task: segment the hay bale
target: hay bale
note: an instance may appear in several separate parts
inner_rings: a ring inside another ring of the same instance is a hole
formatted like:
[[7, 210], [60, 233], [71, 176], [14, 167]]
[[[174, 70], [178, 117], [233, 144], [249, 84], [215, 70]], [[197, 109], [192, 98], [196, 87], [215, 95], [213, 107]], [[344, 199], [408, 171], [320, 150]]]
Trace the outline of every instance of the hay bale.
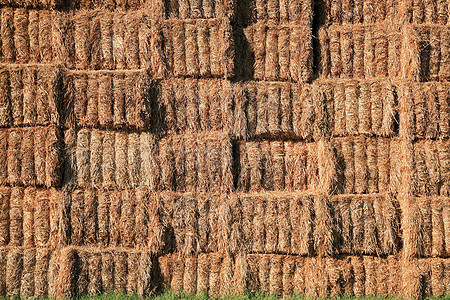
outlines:
[[34, 236], [35, 232], [34, 227], [34, 216], [35, 206], [34, 204], [36, 189], [29, 187], [24, 190], [23, 209], [22, 207], [23, 217], [23, 245], [31, 249], [34, 245]]
[[277, 203], [276, 199], [267, 199], [265, 210], [264, 218], [265, 244], [265, 249], [264, 253], [275, 253], [277, 248], [278, 242], [278, 229], [277, 225], [278, 217], [278, 212]]
[[122, 246], [127, 247], [133, 247], [135, 244], [135, 238], [136, 234], [135, 229], [135, 224], [136, 220], [135, 218], [136, 200], [135, 191], [131, 190], [125, 190], [123, 193], [123, 200], [121, 204], [120, 223], [119, 227], [120, 229], [120, 242]]
[[35, 293], [34, 291], [35, 287], [34, 280], [34, 272], [36, 260], [36, 249], [28, 249], [23, 251], [23, 268], [21, 281], [20, 286], [20, 297], [33, 297]]
[[24, 189], [19, 187], [15, 187], [17, 188], [12, 188], [11, 192], [9, 208], [10, 208], [9, 215], [9, 224], [10, 238], [9, 244], [13, 246], [18, 246], [22, 245], [23, 241], [23, 207]]
[[6, 187], [2, 187], [1, 189], [0, 187], [0, 245], [2, 246], [6, 246], [9, 242], [10, 237], [9, 236], [9, 221], [10, 201], [11, 193], [11, 189]]
[[197, 290], [197, 257], [195, 256], [188, 255], [185, 259], [185, 271], [183, 275], [183, 291], [188, 294], [192, 295], [196, 294]]
[[127, 253], [123, 251], [116, 251], [113, 256], [114, 260], [114, 290], [118, 292], [125, 293], [126, 293], [127, 289], [128, 262]]
[[23, 270], [23, 250], [16, 248], [11, 248], [8, 252], [6, 260], [6, 293], [8, 297], [19, 297], [21, 288], [21, 281]]
[[153, 288], [151, 275], [153, 264], [151, 253], [147, 251], [143, 251], [141, 255], [139, 263], [139, 274], [137, 290], [138, 295], [142, 298], [147, 297], [152, 293]]
[[[49, 206], [49, 238], [48, 242], [51, 248], [55, 248], [58, 243], [60, 242], [60, 238], [59, 231], [64, 225], [60, 225], [60, 219], [61, 211], [63, 210], [63, 206], [60, 202], [64, 203], [63, 194], [59, 191], [55, 189], [50, 189], [48, 199], [48, 203], [45, 204]], [[43, 216], [46, 212], [45, 206], [43, 210]], [[36, 223], [40, 223], [39, 219]], [[43, 237], [45, 231], [43, 230]], [[42, 226], [44, 230], [45, 226]]]
[[56, 297], [60, 299], [68, 297], [73, 297], [76, 292], [75, 280], [76, 264], [78, 259], [78, 255], [75, 249], [70, 248], [66, 248], [61, 251], [61, 255], [59, 261], [59, 267], [57, 284], [56, 291]]
[[7, 154], [7, 165], [8, 183], [14, 185], [21, 185], [21, 168], [22, 164], [21, 162], [22, 158], [21, 147], [21, 142], [23, 133], [21, 129], [13, 129], [9, 131], [8, 143]]
[[51, 194], [50, 196], [51, 191], [41, 189], [37, 189], [35, 193], [34, 206], [34, 226], [33, 230], [34, 234], [34, 238], [36, 246], [41, 247], [48, 245], [50, 237], [51, 228], [50, 227], [50, 208]]
[[270, 284], [270, 256], [266, 255], [259, 255], [258, 258], [258, 269], [259, 289], [264, 293], [269, 293], [270, 291], [270, 287], [269, 282]]
[[[351, 201], [350, 206], [352, 225], [353, 223], [353, 238], [352, 236], [353, 244], [353, 250], [357, 253], [364, 253], [364, 244], [363, 246], [364, 240], [364, 203], [361, 197], [355, 197], [355, 199]], [[356, 291], [355, 294], [356, 296]]]
[[216, 296], [220, 294], [221, 282], [220, 275], [223, 256], [223, 254], [219, 252], [214, 253], [210, 254], [210, 264], [209, 285], [209, 295], [212, 296]]
[[283, 288], [283, 272], [282, 274], [283, 268], [283, 264], [282, 259], [283, 261], [283, 256], [277, 255], [270, 257], [269, 285], [269, 292], [274, 295], [281, 295]]
[[252, 252], [257, 253], [263, 253], [266, 244], [265, 237], [265, 211], [266, 201], [262, 197], [258, 197], [255, 199], [256, 203], [254, 205], [253, 229]]
[[[49, 267], [50, 253], [49, 249], [41, 248], [36, 249], [35, 265], [33, 277], [34, 277], [34, 295], [32, 296], [39, 297], [43, 297], [48, 296], [49, 290]], [[25, 260], [24, 262], [24, 270], [25, 268]]]
[[127, 261], [128, 270], [126, 287], [126, 291], [129, 295], [137, 293], [138, 282], [140, 278], [139, 277], [139, 272], [140, 254], [139, 252], [135, 252], [132, 251], [128, 252], [128, 263]]
[[196, 289], [197, 295], [204, 295], [208, 294], [209, 282], [210, 262], [209, 255], [204, 253], [198, 255], [197, 260], [197, 273], [195, 278], [197, 279], [197, 284]]

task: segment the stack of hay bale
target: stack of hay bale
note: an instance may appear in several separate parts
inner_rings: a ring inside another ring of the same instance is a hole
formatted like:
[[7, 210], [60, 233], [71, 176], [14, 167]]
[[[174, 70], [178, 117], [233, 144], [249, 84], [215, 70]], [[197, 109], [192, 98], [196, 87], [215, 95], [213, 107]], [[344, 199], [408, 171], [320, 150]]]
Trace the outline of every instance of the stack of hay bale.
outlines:
[[[417, 298], [429, 295], [445, 295], [449, 289], [448, 237], [450, 233], [450, 202], [448, 197], [450, 145], [448, 141], [449, 111], [448, 58], [449, 14], [447, 1], [332, 1], [324, 3], [322, 25], [318, 30], [320, 58], [319, 78], [316, 82], [324, 93], [329, 111], [331, 138], [336, 155], [338, 185], [335, 190], [335, 194], [356, 194], [343, 196], [351, 202], [364, 197], [368, 202], [362, 204], [361, 217], [366, 235], [371, 228], [377, 228], [377, 234], [364, 238], [364, 254], [379, 256], [383, 243], [376, 243], [376, 238], [387, 233], [391, 242], [384, 261], [397, 260], [399, 274], [398, 283], [385, 279], [386, 273], [378, 275], [377, 283], [369, 283], [371, 267], [365, 264], [366, 286], [357, 293], [384, 295], [387, 287], [390, 294]], [[383, 197], [392, 204], [392, 213], [397, 215], [395, 225], [389, 234], [384, 230], [386, 223], [380, 228], [377, 197]], [[355, 238], [355, 217], [358, 211], [350, 207]], [[390, 284], [398, 284], [398, 288], [392, 289]], [[363, 260], [375, 258], [364, 256]]]
[[448, 1], [302, 0], [231, 0], [61, 1], [56, 2], [12, 0], [1, 2], [0, 61], [0, 295], [59, 298], [115, 292], [145, 296], [167, 290], [210, 296], [245, 294], [259, 291], [279, 295], [303, 294], [309, 297], [380, 295], [416, 297], [450, 294], [450, 168], [449, 26]]
[[57, 276], [47, 276], [56, 273], [58, 256], [54, 250], [58, 247], [57, 234], [59, 227], [59, 210], [60, 190], [62, 182], [62, 152], [63, 148], [62, 125], [60, 116], [61, 96], [59, 87], [62, 79], [61, 70], [55, 63], [62, 57], [57, 53], [52, 57], [52, 38], [59, 39], [62, 35], [52, 35], [50, 21], [52, 17], [57, 18], [58, 14], [51, 11], [59, 3], [11, 1], [2, 3], [1, 14], [0, 97], [0, 196], [1, 205], [0, 230], [0, 295], [12, 297], [44, 297], [50, 294], [55, 294]]

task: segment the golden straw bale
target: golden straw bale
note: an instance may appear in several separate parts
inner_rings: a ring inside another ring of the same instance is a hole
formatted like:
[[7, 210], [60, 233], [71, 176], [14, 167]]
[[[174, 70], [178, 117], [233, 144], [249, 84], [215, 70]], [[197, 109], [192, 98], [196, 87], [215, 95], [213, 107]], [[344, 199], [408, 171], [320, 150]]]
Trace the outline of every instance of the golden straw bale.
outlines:
[[0, 188], [0, 245], [2, 246], [6, 246], [9, 242], [10, 237], [9, 236], [9, 228], [10, 224], [9, 215], [10, 205], [11, 189], [7, 187], [4, 187]]
[[127, 253], [123, 251], [115, 251], [114, 254], [114, 290], [118, 292], [126, 293], [127, 279], [128, 272]]
[[282, 276], [282, 295], [285, 296], [289, 296], [293, 294], [295, 286], [294, 278], [295, 266], [295, 258], [291, 256], [288, 256], [283, 259]]
[[127, 263], [128, 269], [127, 279], [126, 290], [129, 295], [137, 293], [137, 289], [139, 277], [139, 267], [140, 253], [138, 252], [137, 252], [132, 251], [128, 252], [128, 259]]
[[283, 256], [279, 255], [274, 255], [270, 257], [270, 261], [269, 282], [269, 291], [270, 293], [275, 295], [279, 295], [282, 293], [283, 287], [283, 272], [282, 274], [283, 268], [283, 264], [282, 259], [283, 261]]
[[256, 197], [256, 202], [254, 206], [253, 228], [253, 235], [252, 252], [259, 253], [263, 253], [266, 243], [265, 238], [266, 240], [265, 233], [265, 219], [266, 201], [261, 197]]
[[53, 192], [45, 189], [39, 189], [35, 191], [34, 208], [34, 238], [36, 246], [40, 247], [48, 245], [50, 237], [51, 230], [50, 225], [50, 205], [51, 197]]
[[23, 209], [24, 189], [20, 187], [12, 188], [11, 192], [9, 208], [10, 208], [9, 215], [9, 220], [10, 242], [9, 244], [13, 246], [18, 246], [22, 245], [23, 241]]
[[13, 62], [15, 59], [14, 36], [13, 31], [14, 33], [14, 19], [13, 21], [14, 10], [11, 8], [3, 8], [1, 12], [1, 25], [2, 47], [2, 51], [3, 61], [8, 62]]
[[12, 111], [13, 124], [16, 125], [23, 123], [23, 90], [22, 73], [22, 69], [11, 69], [9, 73], [10, 73], [10, 88], [11, 86], [10, 92]]
[[87, 261], [83, 262], [88, 264], [88, 285], [87, 290], [88, 294], [92, 296], [101, 293], [102, 289], [102, 279], [101, 274], [102, 270], [102, 266], [101, 253], [92, 252], [87, 254]]
[[352, 236], [353, 244], [353, 251], [357, 253], [363, 253], [364, 249], [364, 205], [363, 199], [360, 197], [355, 197], [350, 204], [351, 218], [353, 225], [353, 238]]
[[277, 205], [279, 217], [278, 224], [278, 236], [277, 253], [291, 253], [291, 234], [290, 211], [290, 199], [286, 198], [279, 197]]
[[278, 227], [277, 229], [278, 213], [277, 203], [276, 199], [268, 199], [266, 203], [266, 208], [264, 217], [265, 237], [265, 249], [264, 253], [275, 253], [277, 249], [278, 241]]
[[36, 188], [29, 187], [24, 190], [23, 209], [22, 207], [23, 213], [23, 246], [30, 248], [34, 247], [34, 241], [35, 243], [34, 236], [35, 232], [34, 228], [35, 212], [35, 208], [34, 201], [36, 197]]
[[128, 165], [130, 163], [128, 160], [128, 134], [120, 132], [115, 132], [115, 146], [114, 144], [115, 151], [115, 182], [117, 186], [124, 188], [129, 186]]
[[324, 256], [328, 256], [332, 254], [334, 250], [333, 247], [334, 242], [333, 231], [333, 223], [329, 201], [328, 197], [322, 196], [317, 196], [314, 200], [315, 223], [314, 226], [314, 247], [318, 256], [320, 257]]
[[109, 238], [110, 236], [109, 231], [110, 219], [109, 221], [110, 215], [110, 211], [111, 199], [110, 192], [105, 191], [103, 192], [99, 192], [98, 195], [97, 218], [98, 216], [98, 243], [105, 247], [109, 244]]
[[[152, 206], [150, 209], [150, 194], [142, 189], [136, 189], [136, 197], [135, 220], [135, 231], [137, 232], [136, 237], [136, 247], [140, 249], [145, 248], [153, 245], [149, 243], [149, 216], [153, 208]], [[157, 227], [158, 225], [155, 221], [155, 231], [162, 230]], [[152, 249], [152, 252], [156, 252], [156, 251]]]
[[71, 204], [70, 202], [71, 207], [70, 211], [71, 227], [71, 245], [81, 245], [84, 237], [84, 214], [85, 196], [83, 190], [75, 190], [71, 196]]
[[450, 159], [449, 142], [445, 141], [441, 140], [443, 141], [438, 141], [436, 147], [438, 151], [440, 168], [441, 176], [441, 183], [442, 183], [440, 191], [440, 195], [445, 196], [449, 196], [450, 194]]
[[197, 260], [198, 265], [197, 266], [197, 272], [196, 276], [197, 282], [196, 280], [197, 285], [196, 287], [197, 295], [206, 295], [208, 292], [209, 282], [210, 262], [209, 255], [205, 253], [203, 253], [198, 255]]
[[27, 249], [23, 251], [23, 265], [22, 276], [20, 286], [20, 296], [28, 298], [35, 296], [35, 281], [34, 283], [35, 278], [34, 274], [36, 262], [36, 249]]
[[59, 267], [57, 284], [56, 289], [56, 298], [60, 299], [74, 296], [76, 292], [77, 288], [75, 285], [75, 279], [76, 265], [78, 260], [78, 256], [77, 251], [71, 248], [64, 248], [61, 252], [59, 260]]
[[98, 220], [97, 209], [98, 205], [97, 194], [92, 190], [86, 190], [84, 194], [84, 219], [83, 217], [84, 225], [83, 223], [84, 232], [83, 245], [95, 245], [97, 242], [98, 224]]
[[21, 279], [23, 271], [23, 250], [16, 248], [11, 248], [8, 252], [6, 258], [6, 274], [5, 278], [6, 286], [6, 295], [9, 297], [19, 297], [21, 288]]
[[7, 69], [2, 69], [0, 72], [0, 85], [1, 89], [0, 96], [0, 104], [1, 102], [0, 111], [0, 125], [3, 126], [7, 126], [11, 124], [12, 113], [11, 110], [11, 103], [9, 90], [10, 86], [9, 79], [9, 73]]
[[217, 253], [212, 253], [210, 256], [210, 263], [209, 284], [209, 295], [212, 296], [216, 296], [220, 294], [221, 282], [221, 270], [223, 257], [223, 253], [221, 252], [215, 252]]
[[58, 285], [59, 281], [60, 261], [61, 250], [56, 250], [48, 254], [50, 255], [48, 266], [48, 278], [44, 278], [46, 283], [48, 282], [48, 296], [51, 297], [56, 298], [57, 294]]
[[147, 251], [142, 251], [139, 263], [138, 277], [137, 292], [140, 298], [148, 297], [152, 292], [152, 282], [151, 273], [153, 265], [152, 256], [151, 258], [151, 253]]
[[185, 271], [183, 275], [183, 291], [188, 294], [192, 295], [196, 294], [197, 282], [197, 257], [192, 255], [193, 256], [189, 255], [185, 258]]
[[443, 208], [443, 212], [442, 210], [444, 228], [445, 244], [445, 250], [447, 254], [450, 253], [450, 246], [448, 241], [450, 241], [450, 205], [447, 204], [446, 206], [444, 203]]
[[[21, 168], [22, 162], [21, 164], [22, 157], [21, 153], [20, 148], [23, 132], [21, 129], [10, 129], [8, 138], [7, 159], [7, 168], [8, 180], [9, 184], [16, 185], [20, 185], [21, 181], [20, 180]], [[5, 152], [5, 149], [2, 150]]]
[[172, 268], [172, 276], [170, 286], [171, 284], [171, 290], [175, 291], [176, 292], [181, 292], [183, 288], [184, 278], [184, 257], [178, 254], [174, 254], [172, 257], [173, 261]]
[[378, 175], [379, 177], [378, 170], [378, 140], [374, 138], [367, 138], [366, 141], [366, 145], [367, 167], [367, 187], [368, 187], [367, 191], [370, 193], [378, 193], [378, 182], [379, 184]]
[[372, 255], [380, 253], [380, 247], [378, 243], [377, 231], [377, 227], [373, 205], [372, 199], [365, 199], [364, 204], [364, 238], [363, 245], [365, 254]]
[[270, 285], [269, 286], [270, 278], [270, 256], [261, 254], [261, 255], [256, 256], [258, 257], [258, 272], [259, 286], [259, 290], [260, 290], [265, 293], [269, 293]]
[[110, 251], [106, 251], [101, 253], [101, 276], [102, 288], [103, 292], [107, 292], [106, 293], [114, 291], [114, 258], [113, 253], [109, 252]]
[[125, 247], [131, 247], [135, 246], [135, 238], [136, 232], [134, 231], [135, 227], [135, 216], [136, 202], [137, 200], [135, 195], [135, 191], [131, 190], [125, 190], [123, 193], [123, 200], [121, 204], [120, 225], [120, 237], [121, 245]]
[[44, 248], [37, 248], [36, 251], [35, 265], [33, 277], [34, 277], [34, 297], [43, 297], [48, 296], [49, 290], [49, 265], [50, 253], [51, 253], [48, 249]]
[[293, 283], [294, 287], [294, 293], [300, 295], [301, 293], [301, 295], [305, 294], [305, 270], [305, 258], [303, 257], [296, 257], [295, 260], [295, 267]]

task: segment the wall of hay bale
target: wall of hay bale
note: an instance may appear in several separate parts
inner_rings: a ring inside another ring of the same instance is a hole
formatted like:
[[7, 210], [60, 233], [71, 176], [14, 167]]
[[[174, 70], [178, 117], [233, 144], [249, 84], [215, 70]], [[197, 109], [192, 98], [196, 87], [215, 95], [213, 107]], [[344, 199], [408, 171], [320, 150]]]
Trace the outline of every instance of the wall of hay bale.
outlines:
[[65, 298], [116, 292], [147, 296], [168, 290], [190, 294], [217, 296], [262, 292], [283, 296], [295, 294], [314, 298], [369, 295], [417, 298], [450, 294], [450, 184], [449, 9], [447, 1], [437, 0], [313, 0], [150, 0], [96, 1], [0, 0], [0, 296]]

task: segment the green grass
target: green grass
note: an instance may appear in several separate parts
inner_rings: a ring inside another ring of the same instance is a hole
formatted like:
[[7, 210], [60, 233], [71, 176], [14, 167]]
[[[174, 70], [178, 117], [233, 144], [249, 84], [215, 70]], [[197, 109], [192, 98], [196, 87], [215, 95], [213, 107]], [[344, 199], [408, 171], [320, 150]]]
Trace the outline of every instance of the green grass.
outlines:
[[[194, 300], [207, 300], [211, 299], [220, 300], [278, 300], [283, 298], [272, 295], [254, 294], [250, 294], [242, 296], [229, 297], [213, 298], [206, 296], [196, 296], [188, 295], [181, 293], [164, 292], [166, 293], [150, 297], [149, 299], [154, 300], [175, 300], [179, 299]], [[139, 299], [137, 295], [115, 294], [106, 294], [93, 297], [85, 296], [78, 298], [80, 300], [137, 300]], [[343, 300], [369, 300], [396, 299], [394, 298], [378, 297], [370, 296], [364, 297], [342, 297], [338, 299]], [[450, 295], [442, 297], [432, 297], [426, 299], [430, 300], [450, 300]], [[294, 296], [286, 299], [293, 300], [303, 300], [308, 298], [300, 296]]]

